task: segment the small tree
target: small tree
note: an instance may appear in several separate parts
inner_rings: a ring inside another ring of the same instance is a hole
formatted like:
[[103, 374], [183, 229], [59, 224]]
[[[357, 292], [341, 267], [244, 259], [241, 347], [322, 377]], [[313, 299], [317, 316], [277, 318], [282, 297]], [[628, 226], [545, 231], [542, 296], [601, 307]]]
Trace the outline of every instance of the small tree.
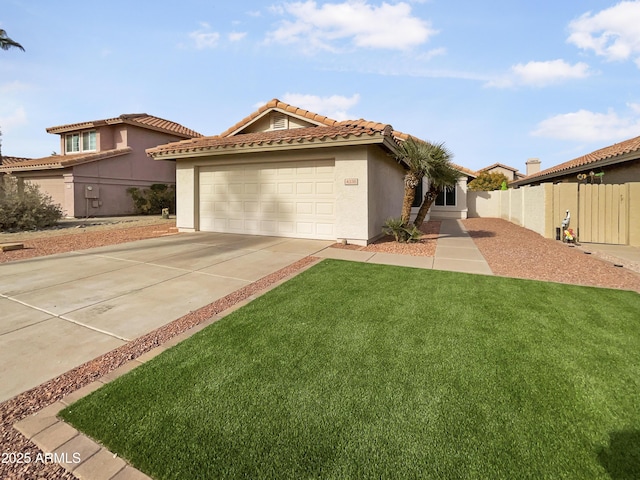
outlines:
[[482, 172], [472, 181], [468, 185], [468, 189], [472, 191], [490, 191], [502, 189], [503, 183], [508, 184], [508, 179], [502, 172]]
[[128, 188], [127, 191], [133, 200], [136, 213], [147, 215], [152, 214], [160, 214], [163, 208], [169, 208], [171, 213], [175, 213], [176, 197], [175, 187], [171, 185], [161, 184], [153, 184], [147, 189], [141, 189], [134, 187]]
[[52, 198], [45, 194], [41, 193], [38, 186], [27, 182], [22, 183], [19, 179], [5, 174], [0, 180], [3, 184], [3, 194], [0, 198], [0, 231], [17, 230], [31, 230], [43, 228], [55, 225], [62, 217], [63, 213], [60, 205], [54, 204]]

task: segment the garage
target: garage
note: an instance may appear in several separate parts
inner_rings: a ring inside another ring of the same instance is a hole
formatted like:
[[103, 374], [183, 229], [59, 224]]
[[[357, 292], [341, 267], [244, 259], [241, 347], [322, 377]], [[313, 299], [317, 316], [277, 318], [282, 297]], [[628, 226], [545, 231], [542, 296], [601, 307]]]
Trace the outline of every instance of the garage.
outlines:
[[199, 229], [204, 231], [332, 240], [336, 239], [335, 226], [335, 160], [310, 161], [204, 166], [199, 168]]

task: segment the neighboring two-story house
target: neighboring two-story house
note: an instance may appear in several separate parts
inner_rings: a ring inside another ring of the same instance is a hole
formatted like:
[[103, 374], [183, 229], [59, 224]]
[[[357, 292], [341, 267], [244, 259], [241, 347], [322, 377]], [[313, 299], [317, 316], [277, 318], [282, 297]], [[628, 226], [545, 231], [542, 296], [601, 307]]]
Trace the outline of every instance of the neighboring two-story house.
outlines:
[[50, 127], [46, 132], [60, 135], [60, 147], [62, 154], [34, 159], [17, 159], [13, 157], [0, 165], [0, 173], [10, 174], [39, 186], [41, 191], [51, 196], [54, 202], [61, 205], [65, 217], [75, 217], [124, 215], [134, 213], [133, 202], [126, 190], [131, 187], [145, 188], [155, 183], [175, 184], [175, 162], [153, 160], [146, 155], [145, 150], [170, 142], [200, 137], [201, 134], [176, 123], [146, 114], [125, 114], [115, 118]]

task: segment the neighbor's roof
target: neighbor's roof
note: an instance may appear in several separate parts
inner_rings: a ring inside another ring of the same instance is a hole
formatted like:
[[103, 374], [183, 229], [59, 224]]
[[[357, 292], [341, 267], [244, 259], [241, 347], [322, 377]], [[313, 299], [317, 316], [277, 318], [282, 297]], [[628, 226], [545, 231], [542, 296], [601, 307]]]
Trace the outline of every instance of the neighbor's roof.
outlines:
[[49, 133], [58, 134], [98, 127], [106, 125], [127, 124], [161, 132], [167, 133], [186, 138], [202, 137], [203, 135], [177, 123], [143, 113], [137, 114], [124, 114], [114, 118], [50, 127], [45, 130]]
[[330, 140], [360, 138], [364, 140], [377, 136], [381, 138], [385, 137], [391, 139], [392, 128], [388, 125], [383, 125], [372, 127], [346, 121], [332, 126], [323, 126], [276, 130], [228, 136], [215, 136], [179, 141], [145, 150], [152, 156], [181, 154], [205, 152], [210, 153], [216, 151], [258, 147], [273, 147], [289, 145], [301, 145], [311, 143], [319, 145]]
[[491, 165], [478, 170], [478, 172], [481, 172], [490, 170], [494, 168], [503, 168], [514, 172], [518, 172], [518, 169], [501, 163], [495, 163]]
[[131, 146], [126, 148], [110, 150], [98, 152], [79, 154], [56, 155], [35, 159], [25, 159], [21, 161], [8, 164], [3, 163], [0, 167], [0, 171], [10, 173], [8, 172], [22, 171], [39, 170], [60, 169], [82, 164], [119, 156], [132, 152]]
[[[576, 171], [580, 171], [589, 166], [595, 167], [613, 164], [624, 161], [630, 160], [629, 155], [636, 152], [640, 153], [640, 136], [639, 136], [592, 152], [569, 161], [541, 171], [517, 181], [511, 182], [511, 185], [518, 186], [553, 178]], [[635, 158], [640, 158], [640, 155], [636, 155]]]

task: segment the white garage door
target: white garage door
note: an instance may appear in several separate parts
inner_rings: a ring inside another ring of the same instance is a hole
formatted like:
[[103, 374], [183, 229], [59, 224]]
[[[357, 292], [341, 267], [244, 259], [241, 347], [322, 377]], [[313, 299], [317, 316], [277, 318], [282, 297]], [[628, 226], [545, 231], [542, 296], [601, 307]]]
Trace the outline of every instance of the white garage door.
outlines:
[[199, 174], [200, 201], [199, 206], [200, 230], [230, 233], [236, 233], [335, 240], [334, 227], [335, 222], [334, 161], [315, 161], [262, 164], [248, 164], [228, 166], [202, 167]]

